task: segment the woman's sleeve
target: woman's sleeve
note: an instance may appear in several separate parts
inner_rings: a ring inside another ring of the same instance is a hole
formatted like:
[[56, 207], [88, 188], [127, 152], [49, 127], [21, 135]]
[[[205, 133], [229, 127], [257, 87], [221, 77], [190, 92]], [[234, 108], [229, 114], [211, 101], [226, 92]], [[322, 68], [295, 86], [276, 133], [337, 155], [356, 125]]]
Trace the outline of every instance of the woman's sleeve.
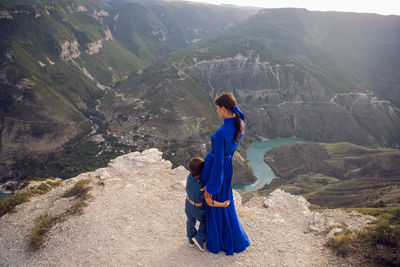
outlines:
[[224, 156], [225, 140], [223, 134], [219, 131], [216, 132], [216, 137], [214, 153], [214, 159], [209, 177], [209, 179], [206, 185], [206, 190], [211, 194], [215, 194], [219, 192], [223, 181], [223, 172]]

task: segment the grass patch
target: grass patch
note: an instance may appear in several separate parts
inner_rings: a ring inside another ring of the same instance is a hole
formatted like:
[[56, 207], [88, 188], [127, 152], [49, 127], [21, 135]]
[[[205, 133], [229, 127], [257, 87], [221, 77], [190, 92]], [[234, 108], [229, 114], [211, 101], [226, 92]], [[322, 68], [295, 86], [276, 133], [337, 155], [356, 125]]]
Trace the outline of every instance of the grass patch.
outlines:
[[78, 198], [73, 204], [66, 212], [68, 215], [72, 215], [81, 214], [83, 210], [83, 208], [87, 206], [88, 204], [86, 200], [87, 199]]
[[86, 199], [88, 195], [89, 194], [87, 194], [90, 189], [87, 185], [89, 184], [90, 180], [88, 179], [84, 179], [75, 183], [75, 185], [70, 189], [65, 192], [64, 193], [62, 196], [64, 198], [72, 197], [73, 196], [77, 198], [77, 199], [81, 198], [82, 199]]
[[75, 183], [75, 185], [70, 189], [65, 192], [62, 196], [63, 197], [76, 197], [75, 201], [71, 206], [66, 212], [67, 215], [72, 215], [79, 214], [82, 212], [83, 208], [87, 206], [87, 201], [90, 197], [90, 194], [88, 194], [90, 187], [87, 185], [91, 182], [90, 181], [89, 179], [84, 179]]
[[41, 183], [40, 185], [36, 187], [31, 189], [31, 192], [35, 195], [39, 195], [44, 194], [50, 191], [51, 191], [52, 187], [46, 183]]
[[47, 238], [47, 234], [52, 227], [57, 223], [62, 221], [64, 218], [61, 216], [57, 216], [41, 215], [41, 216], [37, 218], [35, 224], [32, 229], [31, 231], [31, 235], [30, 246], [31, 250], [35, 251], [42, 247]]
[[62, 180], [60, 179], [56, 179], [58, 180], [51, 181], [47, 181], [47, 184], [52, 187], [54, 188], [57, 187], [62, 184]]
[[360, 231], [346, 231], [329, 239], [327, 243], [327, 246], [337, 253], [335, 254], [345, 257], [351, 255], [360, 259], [368, 264], [376, 266], [400, 266], [400, 207], [394, 208], [358, 209], [359, 212], [375, 216], [380, 219], [380, 223], [374, 226], [366, 228]]
[[[7, 197], [1, 200], [0, 201], [0, 217], [7, 213], [15, 211], [15, 207], [25, 202], [29, 201], [29, 200], [32, 196], [45, 194], [50, 191], [54, 188], [58, 186], [62, 183], [62, 179], [54, 179], [56, 180], [49, 181], [42, 183], [36, 187], [32, 188], [29, 190], [23, 192], [19, 192], [13, 195], [14, 196]], [[23, 188], [27, 187], [29, 184], [29, 182], [23, 183]]]
[[18, 193], [10, 197], [7, 197], [1, 200], [0, 201], [0, 217], [7, 213], [14, 211], [15, 207], [23, 203], [28, 201], [32, 194], [29, 192], [20, 192], [22, 193]]
[[75, 201], [67, 210], [60, 214], [56, 215], [42, 215], [37, 218], [35, 224], [32, 228], [31, 232], [30, 245], [30, 249], [33, 251], [40, 249], [44, 244], [48, 237], [48, 233], [54, 225], [55, 225], [66, 220], [68, 216], [72, 215], [81, 214], [84, 207], [88, 206], [87, 200], [91, 197], [88, 193], [90, 189], [88, 185], [91, 181], [88, 179], [84, 179], [79, 181], [75, 183], [73, 187], [64, 192], [62, 196], [64, 198], [71, 197], [75, 197]]
[[393, 225], [400, 225], [400, 206], [395, 207], [375, 208], [363, 208], [345, 209], [346, 212], [350, 212], [353, 210], [355, 210], [363, 214], [373, 216], [378, 218], [381, 222]]

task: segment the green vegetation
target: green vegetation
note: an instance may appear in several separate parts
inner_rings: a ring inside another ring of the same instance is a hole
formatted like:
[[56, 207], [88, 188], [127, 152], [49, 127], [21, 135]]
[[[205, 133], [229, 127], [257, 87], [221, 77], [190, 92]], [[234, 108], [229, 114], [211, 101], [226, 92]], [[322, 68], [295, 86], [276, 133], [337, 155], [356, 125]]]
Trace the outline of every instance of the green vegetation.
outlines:
[[0, 89], [0, 115], [4, 114], [2, 113], [7, 113], [11, 108], [13, 106], [14, 100], [12, 97], [12, 87], [8, 86], [1, 86]]
[[64, 217], [70, 215], [80, 214], [85, 206], [87, 206], [87, 201], [90, 197], [90, 194], [88, 193], [91, 188], [89, 186], [90, 180], [88, 179], [84, 179], [75, 183], [75, 185], [70, 189], [65, 192], [62, 196], [63, 197], [65, 198], [70, 197], [74, 197], [75, 199], [74, 203], [68, 208], [66, 212], [62, 213]]
[[52, 227], [56, 224], [63, 221], [63, 218], [59, 216], [55, 216], [43, 215], [45, 216], [40, 216], [35, 220], [35, 224], [32, 229], [31, 231], [30, 248], [31, 250], [35, 251], [42, 247], [42, 246], [46, 240], [47, 236], [47, 234]]
[[[19, 192], [10, 197], [7, 197], [1, 200], [0, 201], [0, 217], [7, 213], [14, 211], [16, 206], [28, 201], [33, 196], [45, 194], [61, 184], [63, 180], [57, 179], [52, 180], [54, 181], [49, 181], [41, 183], [39, 185], [28, 190], [27, 191]], [[22, 189], [29, 185], [29, 181], [24, 182]]]
[[93, 171], [98, 168], [105, 167], [110, 160], [122, 154], [121, 150], [128, 152], [133, 148], [122, 144], [118, 143], [114, 137], [109, 137], [106, 143], [98, 144], [89, 140], [85, 140], [76, 144], [72, 142], [67, 145], [64, 154], [56, 159], [47, 161], [47, 169], [40, 171], [34, 175], [43, 177], [50, 176], [58, 176], [64, 179], [70, 178], [84, 172]]
[[334, 250], [339, 255], [344, 257], [349, 256], [356, 257], [367, 264], [375, 266], [400, 266], [400, 207], [393, 207], [395, 208], [371, 209], [357, 209], [361, 212], [378, 217], [380, 221], [377, 225], [363, 229], [363, 230], [354, 232], [347, 230], [329, 239], [327, 246]]
[[87, 185], [89, 184], [90, 180], [86, 179], [76, 182], [75, 184], [72, 188], [66, 191], [65, 193], [61, 196], [65, 198], [72, 197], [86, 199], [88, 195], [89, 194], [87, 194], [90, 189]]
[[27, 192], [21, 192], [23, 193], [18, 193], [10, 197], [7, 197], [1, 200], [0, 201], [0, 216], [2, 216], [7, 213], [10, 212], [14, 211], [15, 207], [18, 206], [18, 205], [28, 201], [31, 196], [31, 193]]
[[30, 245], [31, 250], [35, 251], [41, 248], [45, 242], [52, 227], [58, 223], [65, 221], [69, 216], [79, 214], [82, 212], [84, 207], [88, 205], [87, 201], [90, 197], [89, 191], [90, 189], [89, 184], [91, 180], [88, 179], [77, 181], [73, 187], [63, 193], [61, 197], [65, 198], [70, 197], [74, 197], [75, 199], [73, 203], [67, 210], [60, 214], [56, 215], [42, 215], [37, 218], [34, 225], [31, 230]]
[[303, 143], [288, 145], [273, 149], [267, 152], [265, 160], [271, 167], [279, 178], [274, 180], [258, 192], [265, 195], [279, 187], [291, 193], [304, 195], [310, 203], [325, 207], [382, 207], [399, 203], [398, 195], [400, 194], [400, 166], [396, 163], [400, 152], [394, 149], [370, 148], [342, 142], [344, 143]]

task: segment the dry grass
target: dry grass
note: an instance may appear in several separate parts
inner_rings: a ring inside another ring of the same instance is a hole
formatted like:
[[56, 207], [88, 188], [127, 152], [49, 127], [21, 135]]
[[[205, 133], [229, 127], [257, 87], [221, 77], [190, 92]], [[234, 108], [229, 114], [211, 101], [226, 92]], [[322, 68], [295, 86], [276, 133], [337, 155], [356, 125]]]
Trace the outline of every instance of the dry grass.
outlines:
[[18, 193], [10, 197], [7, 197], [1, 200], [0, 201], [0, 217], [9, 212], [10, 212], [14, 211], [15, 207], [23, 203], [28, 201], [32, 194], [29, 192], [20, 192], [22, 193]]
[[390, 208], [367, 210], [367, 213], [373, 214], [381, 220], [379, 224], [375, 226], [365, 228], [364, 230], [351, 232], [352, 231], [347, 231], [335, 236], [328, 240], [327, 246], [334, 250], [339, 255], [345, 257], [350, 255], [359, 259], [373, 266], [400, 266], [400, 207], [395, 208]]
[[63, 216], [58, 216], [42, 215], [37, 218], [33, 227], [31, 231], [30, 248], [33, 252], [41, 248], [46, 240], [47, 239], [47, 235], [50, 230], [56, 223], [60, 222], [65, 219], [64, 218]]
[[77, 182], [75, 184], [72, 188], [66, 191], [65, 193], [61, 196], [65, 198], [72, 197], [79, 198], [83, 198], [87, 197], [88, 194], [87, 194], [90, 189], [87, 185], [91, 182], [90, 181], [89, 179], [85, 179]]
[[[22, 192], [17, 193], [10, 197], [5, 198], [1, 200], [0, 201], [0, 217], [9, 212], [13, 212], [17, 206], [25, 202], [29, 201], [29, 200], [32, 196], [45, 194], [61, 184], [62, 180], [58, 179], [54, 179], [54, 180], [41, 183], [41, 184], [36, 187], [32, 188], [29, 190]], [[29, 182], [24, 182], [23, 185], [24, 188], [29, 185]]]
[[90, 183], [90, 179], [80, 180], [81, 181], [76, 182], [74, 186], [63, 193], [62, 197], [75, 197], [75, 200], [71, 206], [67, 210], [60, 214], [56, 215], [42, 215], [37, 218], [35, 224], [32, 228], [31, 232], [30, 247], [33, 252], [41, 248], [44, 244], [48, 237], [48, 233], [55, 224], [65, 221], [70, 215], [82, 214], [83, 208], [88, 205], [87, 200], [91, 197], [88, 193], [91, 188], [87, 185]]

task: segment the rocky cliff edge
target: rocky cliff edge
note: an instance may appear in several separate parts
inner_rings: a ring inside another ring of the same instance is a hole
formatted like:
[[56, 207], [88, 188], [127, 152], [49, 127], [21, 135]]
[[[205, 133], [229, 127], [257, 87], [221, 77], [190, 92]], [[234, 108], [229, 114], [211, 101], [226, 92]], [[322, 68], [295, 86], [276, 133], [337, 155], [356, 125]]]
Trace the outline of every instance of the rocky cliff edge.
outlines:
[[[46, 194], [32, 198], [29, 202], [19, 205], [15, 213], [9, 213], [0, 218], [0, 266], [76, 266], [80, 265], [137, 266], [325, 266], [352, 265], [336, 257], [324, 246], [328, 235], [341, 230], [337, 227], [345, 225], [356, 230], [374, 222], [374, 218], [362, 215], [356, 212], [346, 213], [340, 210], [310, 211], [308, 202], [302, 196], [295, 196], [278, 189], [267, 197], [255, 197], [242, 205], [239, 193], [234, 191], [235, 204], [241, 222], [250, 239], [251, 245], [244, 253], [227, 256], [223, 253], [214, 254], [189, 247], [186, 236], [186, 219], [184, 211], [185, 183], [188, 172], [183, 166], [172, 169], [172, 164], [162, 158], [162, 153], [155, 149], [149, 149], [141, 153], [135, 152], [121, 156], [111, 161], [107, 167], [66, 180], [60, 186]], [[68, 208], [72, 200], [59, 197], [81, 179], [90, 179], [91, 199], [81, 215], [70, 216], [66, 221], [58, 224], [51, 229], [44, 247], [35, 252], [29, 251], [29, 237], [36, 218], [41, 215], [59, 213]]]

